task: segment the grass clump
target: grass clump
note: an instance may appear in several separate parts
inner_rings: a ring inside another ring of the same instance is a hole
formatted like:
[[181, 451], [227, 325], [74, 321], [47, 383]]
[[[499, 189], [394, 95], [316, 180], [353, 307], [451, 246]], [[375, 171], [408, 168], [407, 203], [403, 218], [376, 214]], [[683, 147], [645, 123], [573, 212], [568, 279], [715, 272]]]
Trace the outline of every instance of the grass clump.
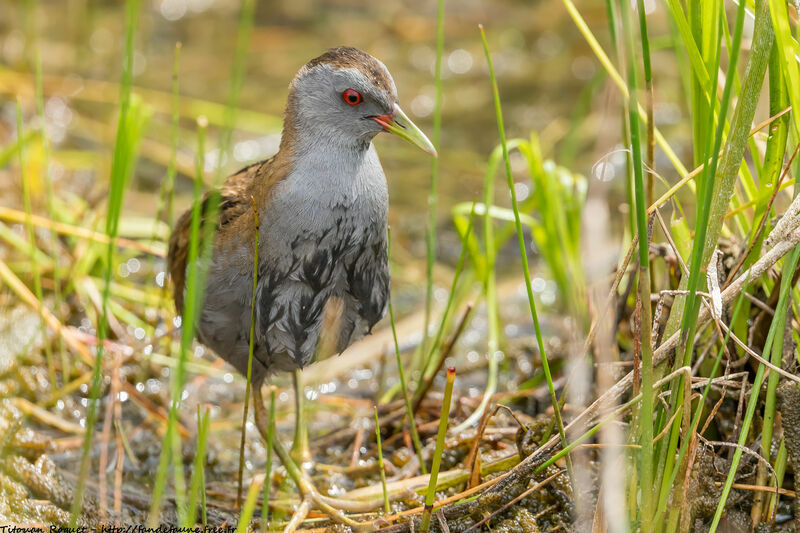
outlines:
[[[271, 42], [256, 26], [255, 1], [241, 2], [226, 105], [181, 96], [178, 87], [178, 46], [171, 92], [132, 87], [139, 2], [126, 2], [122, 83], [117, 87], [86, 78], [78, 94], [91, 93], [95, 106], [118, 113], [116, 130], [105, 142], [113, 150], [106, 196], [100, 199], [59, 196], [50, 162], [106, 173], [103, 158], [78, 144], [50, 146], [47, 127], [25, 124], [25, 91], [20, 89], [15, 138], [0, 149], [0, 167], [19, 165], [21, 207], [0, 206], [2, 305], [31, 312], [45, 345], [41, 354], [24, 346], [14, 368], [0, 367], [0, 389], [20, 395], [1, 405], [0, 422], [17, 417], [20, 422], [0, 427], [0, 474], [23, 487], [12, 494], [0, 486], [0, 515], [6, 500], [45, 508], [65, 524], [87, 521], [97, 497], [100, 517], [127, 505], [142, 461], [155, 464], [149, 501], [136, 511], [154, 526], [235, 523], [242, 532], [259, 519], [261, 530], [327, 528], [337, 521], [361, 530], [502, 530], [519, 523], [543, 530], [598, 527], [671, 533], [698, 527], [718, 532], [737, 520], [754, 529], [791, 512], [796, 448], [782, 426], [781, 382], [797, 383], [799, 221], [796, 188], [799, 129], [797, 20], [784, 1], [762, 0], [736, 3], [668, 1], [647, 14], [649, 2], [607, 0], [603, 16], [565, 0], [560, 5], [599, 62], [570, 117], [531, 133], [525, 119], [505, 122], [501, 103], [514, 99], [506, 39], [498, 27], [495, 56], [482, 29], [471, 38], [484, 49], [487, 71], [472, 70], [475, 91], [491, 101], [497, 128], [491, 135], [477, 201], [466, 188], [453, 199], [452, 224], [436, 224], [447, 173], [465, 163], [446, 147], [431, 169], [423, 254], [399, 231], [392, 242], [393, 293], [385, 326], [347, 354], [304, 370], [305, 394], [322, 398], [309, 412], [316, 496], [297, 465], [284, 465], [304, 491], [301, 497], [273, 464], [272, 445], [284, 459], [288, 392], [279, 377], [271, 385], [267, 444], [245, 441], [250, 380], [240, 380], [195, 344], [194, 325], [203, 300], [204, 276], [217, 225], [215, 209], [201, 213], [200, 198], [219, 183], [252, 139], [237, 143], [248, 127], [264, 133], [280, 121], [263, 113], [238, 110], [252, 34], [259, 44]], [[190, 184], [193, 207], [186, 306], [178, 325], [168, 300], [162, 260], [173, 209]], [[51, 473], [43, 451], [15, 435], [23, 426], [48, 426], [58, 444], [81, 450], [70, 490], [49, 492], [19, 472]], [[455, 73], [445, 47], [445, 2], [438, 1], [435, 52], [431, 53], [433, 136], [437, 149], [447, 130], [442, 104], [450, 92], [443, 80]], [[139, 155], [164, 172], [155, 217], [134, 217], [125, 212]], [[39, 64], [35, 74], [0, 68], [0, 82], [31, 89], [40, 119], [48, 114], [45, 95], [71, 80], [43, 75]], [[187, 392], [202, 391], [205, 408], [187, 416]], [[162, 442], [156, 461], [141, 452], [142, 442]], [[248, 301], [250, 316], [250, 340], [256, 339], [255, 301]], [[60, 415], [85, 408], [83, 426]], [[207, 172], [207, 146], [218, 146], [213, 170]], [[671, 125], [662, 117], [665, 106], [678, 109]], [[598, 160], [619, 179], [596, 174]], [[747, 39], [747, 12], [754, 14], [752, 39]], [[35, 196], [38, 182], [45, 183], [46, 203]], [[419, 303], [406, 296], [418, 282]], [[221, 401], [220, 388], [236, 392]], [[613, 447], [616, 463], [604, 463]]]

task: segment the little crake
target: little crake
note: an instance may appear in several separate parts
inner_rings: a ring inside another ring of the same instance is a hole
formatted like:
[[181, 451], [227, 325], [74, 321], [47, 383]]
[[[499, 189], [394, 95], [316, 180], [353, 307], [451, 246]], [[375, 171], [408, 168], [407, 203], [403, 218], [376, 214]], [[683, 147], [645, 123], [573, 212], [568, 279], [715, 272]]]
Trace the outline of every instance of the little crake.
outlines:
[[[373, 56], [349, 46], [332, 49], [302, 66], [290, 85], [279, 152], [270, 159], [251, 165], [228, 178], [220, 191], [219, 224], [208, 273], [203, 304], [196, 326], [198, 339], [245, 375], [248, 366], [255, 231], [259, 232], [258, 282], [255, 297], [256, 316], [252, 376], [257, 424], [261, 410], [260, 387], [267, 376], [277, 371], [297, 371], [321, 358], [338, 354], [369, 331], [386, 313], [390, 286], [387, 250], [387, 223], [388, 197], [386, 179], [371, 139], [386, 130], [436, 156], [433, 145], [399, 108], [395, 83], [385, 66]], [[168, 268], [174, 283], [174, 297], [179, 313], [183, 309], [191, 220], [191, 209], [179, 218], [169, 243]], [[298, 419], [295, 447], [303, 461], [309, 458], [303, 432], [302, 420]], [[253, 216], [253, 200], [259, 212], [259, 228]], [[211, 195], [204, 198], [202, 212], [206, 212]], [[298, 417], [302, 417], [302, 407], [298, 402]]]
[[[432, 145], [400, 109], [393, 79], [383, 64], [372, 56], [353, 48], [335, 48], [303, 66], [290, 85], [280, 149], [273, 158], [250, 166], [228, 178], [222, 189], [217, 236], [200, 319], [197, 325], [198, 338], [244, 374], [247, 370], [255, 224], [251, 196], [260, 212], [260, 241], [253, 378], [257, 384], [269, 373], [299, 369], [319, 358], [340, 352], [370, 330], [386, 311], [389, 286], [386, 240], [388, 200], [386, 179], [371, 141], [380, 131], [391, 131], [435, 154]], [[169, 264], [177, 307], [182, 310], [191, 213], [191, 209], [180, 218], [170, 241]]]

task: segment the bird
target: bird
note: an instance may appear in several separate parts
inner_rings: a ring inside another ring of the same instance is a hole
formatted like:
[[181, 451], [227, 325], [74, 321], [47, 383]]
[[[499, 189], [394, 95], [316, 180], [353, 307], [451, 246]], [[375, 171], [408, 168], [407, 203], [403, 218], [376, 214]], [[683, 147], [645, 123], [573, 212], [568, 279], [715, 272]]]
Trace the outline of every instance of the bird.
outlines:
[[[399, 107], [396, 84], [385, 65], [373, 56], [354, 47], [343, 46], [331, 49], [302, 66], [289, 85], [279, 149], [273, 157], [251, 165], [228, 177], [217, 194], [205, 193], [198, 213], [204, 218], [215, 206], [218, 214], [217, 231], [207, 264], [203, 299], [195, 323], [197, 339], [246, 376], [248, 371], [251, 322], [251, 300], [254, 296], [254, 331], [251, 376], [256, 425], [263, 436], [268, 431], [261, 388], [267, 377], [278, 372], [293, 372], [296, 403], [295, 443], [289, 455], [276, 437], [276, 451], [303, 493], [321, 507], [331, 506], [330, 500], [320, 496], [298, 468], [286, 462], [309, 460], [307, 437], [303, 416], [300, 370], [318, 360], [338, 354], [370, 331], [387, 311], [390, 289], [387, 234], [389, 198], [386, 178], [372, 140], [381, 132], [391, 133], [438, 157], [433, 144]], [[177, 221], [169, 241], [167, 264], [177, 311], [183, 313], [193, 213], [189, 208]], [[348, 520], [336, 509], [327, 509], [339, 522]], [[256, 233], [259, 241], [257, 262], [255, 252]], [[253, 280], [256, 263], [258, 268], [255, 290]]]

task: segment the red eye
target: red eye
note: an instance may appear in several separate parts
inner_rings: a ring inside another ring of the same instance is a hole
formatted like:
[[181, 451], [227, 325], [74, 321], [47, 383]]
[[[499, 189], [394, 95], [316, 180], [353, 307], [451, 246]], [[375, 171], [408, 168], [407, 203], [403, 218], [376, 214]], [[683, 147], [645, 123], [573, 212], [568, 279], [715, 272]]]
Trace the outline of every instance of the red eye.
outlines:
[[352, 106], [359, 104], [362, 100], [362, 95], [354, 89], [348, 89], [343, 92], [343, 98], [346, 103]]

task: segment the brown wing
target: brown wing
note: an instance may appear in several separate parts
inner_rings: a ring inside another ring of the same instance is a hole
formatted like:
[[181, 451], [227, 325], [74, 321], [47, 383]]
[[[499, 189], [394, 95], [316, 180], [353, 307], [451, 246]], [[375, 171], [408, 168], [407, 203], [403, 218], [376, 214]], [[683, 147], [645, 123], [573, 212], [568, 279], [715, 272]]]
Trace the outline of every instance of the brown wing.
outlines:
[[[252, 197], [258, 206], [263, 206], [272, 185], [284, 178], [288, 173], [289, 158], [280, 153], [272, 158], [251, 165], [230, 176], [221, 187], [219, 197], [218, 232], [224, 232], [226, 228], [236, 225], [235, 222], [245, 213], [252, 213]], [[173, 282], [173, 295], [178, 313], [183, 312], [184, 289], [191, 234], [192, 208], [188, 208], [180, 217], [176, 223], [169, 241], [167, 267]], [[206, 193], [201, 200], [201, 229], [206, 218], [212, 197], [211, 193]], [[252, 229], [254, 222], [242, 221]], [[242, 232], [236, 231], [238, 237], [243, 238]]]

